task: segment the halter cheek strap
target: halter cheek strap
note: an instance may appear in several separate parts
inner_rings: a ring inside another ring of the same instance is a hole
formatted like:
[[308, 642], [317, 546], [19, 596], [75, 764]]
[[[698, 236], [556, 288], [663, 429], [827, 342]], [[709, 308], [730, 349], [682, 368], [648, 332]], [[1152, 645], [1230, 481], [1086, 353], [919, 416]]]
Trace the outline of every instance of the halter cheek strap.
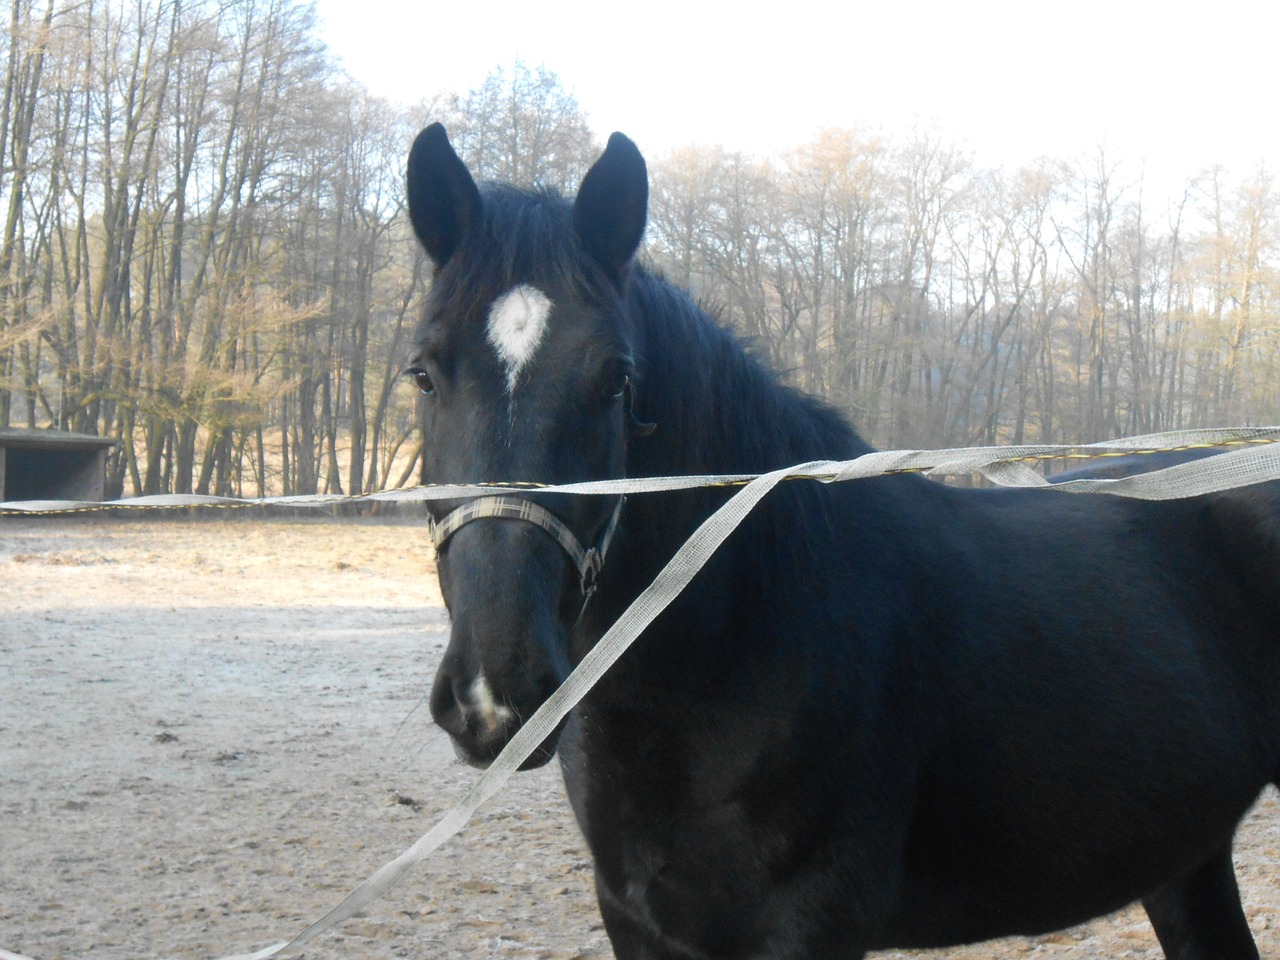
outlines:
[[597, 544], [585, 550], [566, 524], [549, 511], [528, 499], [504, 496], [481, 497], [468, 502], [452, 511], [439, 521], [429, 518], [429, 529], [436, 550], [440, 551], [454, 533], [467, 524], [476, 520], [488, 518], [511, 519], [531, 523], [545, 531], [564, 549], [579, 572], [583, 595], [589, 597], [594, 592], [596, 579], [602, 567], [608, 547], [617, 527], [625, 497], [620, 497], [608, 523]]

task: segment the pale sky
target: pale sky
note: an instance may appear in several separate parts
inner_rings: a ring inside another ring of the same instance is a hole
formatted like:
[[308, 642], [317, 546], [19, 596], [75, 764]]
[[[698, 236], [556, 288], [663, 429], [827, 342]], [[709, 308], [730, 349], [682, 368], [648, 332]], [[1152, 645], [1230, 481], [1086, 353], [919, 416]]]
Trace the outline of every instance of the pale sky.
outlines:
[[674, 2], [607, 3], [558, 0], [464, 4], [395, 0], [318, 0], [324, 39], [351, 75], [377, 94], [408, 105], [445, 89], [466, 92], [497, 66], [546, 64], [581, 104], [599, 138], [621, 129], [654, 158], [681, 144], [704, 142], [769, 155], [806, 142], [823, 126], [872, 126], [897, 134], [916, 125], [933, 126], [983, 164], [1015, 166], [1042, 154], [1071, 160], [1104, 145], [1109, 156], [1144, 166], [1150, 178], [1177, 181], [1216, 160], [1243, 174], [1265, 159], [1270, 168], [1280, 162], [1280, 6], [1272, 0], [1142, 3], [1096, 0], [996, 2], [773, 0], [767, 4]]

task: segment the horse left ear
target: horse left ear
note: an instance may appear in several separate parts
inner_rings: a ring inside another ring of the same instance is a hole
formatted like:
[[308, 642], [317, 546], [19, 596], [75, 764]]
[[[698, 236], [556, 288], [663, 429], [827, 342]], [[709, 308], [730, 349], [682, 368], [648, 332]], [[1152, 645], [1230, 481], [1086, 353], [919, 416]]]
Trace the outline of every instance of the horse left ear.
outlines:
[[437, 268], [443, 265], [458, 246], [472, 225], [481, 218], [481, 198], [478, 189], [466, 166], [453, 149], [442, 124], [435, 123], [422, 131], [415, 140], [409, 156], [406, 178], [410, 219], [417, 237]]
[[615, 132], [611, 136], [604, 152], [584, 177], [573, 206], [574, 226], [586, 250], [619, 282], [626, 266], [638, 248], [644, 231], [647, 212], [648, 181], [646, 164], [636, 145], [626, 136]]

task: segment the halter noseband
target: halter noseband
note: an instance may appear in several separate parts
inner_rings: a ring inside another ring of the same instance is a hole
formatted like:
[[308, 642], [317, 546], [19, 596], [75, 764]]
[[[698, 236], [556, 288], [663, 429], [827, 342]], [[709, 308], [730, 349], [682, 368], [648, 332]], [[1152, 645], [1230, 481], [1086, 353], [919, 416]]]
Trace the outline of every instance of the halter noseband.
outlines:
[[439, 521], [429, 518], [428, 525], [435, 548], [439, 552], [454, 533], [470, 522], [486, 518], [512, 519], [531, 523], [548, 533], [566, 552], [579, 572], [583, 596], [589, 598], [594, 591], [597, 577], [602, 567], [609, 544], [616, 530], [625, 498], [620, 496], [609, 521], [597, 544], [585, 550], [575, 535], [566, 524], [548, 510], [527, 499], [504, 496], [490, 496], [470, 501], [452, 511]]

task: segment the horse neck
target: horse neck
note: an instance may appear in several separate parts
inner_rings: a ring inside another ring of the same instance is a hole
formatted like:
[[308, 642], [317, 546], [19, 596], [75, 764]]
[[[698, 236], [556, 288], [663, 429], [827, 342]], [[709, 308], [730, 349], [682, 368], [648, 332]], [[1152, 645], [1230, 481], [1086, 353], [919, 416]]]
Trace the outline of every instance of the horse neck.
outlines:
[[[634, 477], [763, 472], [816, 459], [854, 457], [868, 448], [834, 412], [816, 401], [779, 385], [774, 375], [746, 353], [739, 342], [679, 292], [656, 278], [642, 275], [635, 279], [631, 307], [637, 370], [636, 415], [658, 425], [652, 435], [634, 438], [628, 448], [628, 474]], [[761, 632], [742, 629], [757, 604], [786, 578], [807, 568], [802, 556], [824, 532], [829, 506], [815, 483], [795, 483], [774, 490], [720, 549], [664, 615], [646, 629], [640, 653], [615, 667], [593, 701], [598, 717], [614, 711], [628, 719], [637, 711], [657, 711], [652, 723], [679, 716], [690, 698], [703, 696], [712, 677], [722, 677], [748, 645], [774, 642]], [[576, 643], [578, 656], [605, 631], [656, 576], [702, 522], [735, 491], [722, 488], [631, 496], [624, 507], [621, 526]], [[657, 703], [648, 701], [651, 691], [663, 692]]]
[[[630, 303], [637, 368], [636, 415], [657, 425], [652, 435], [634, 438], [628, 447], [627, 472], [632, 477], [760, 473], [812, 460], [853, 458], [869, 449], [833, 410], [812, 398], [780, 385], [774, 375], [744, 350], [740, 342], [667, 282], [640, 272], [633, 280]], [[628, 576], [614, 580], [616, 601], [625, 602], [650, 580], [694, 531], [734, 491], [721, 488], [703, 488], [674, 493], [631, 496], [625, 508], [620, 547], [629, 557], [610, 561], [607, 567], [626, 567]], [[767, 503], [719, 553], [721, 558], [738, 550], [748, 553], [779, 542], [792, 544], [821, 511], [808, 509], [818, 495], [812, 484], [795, 484], [771, 494]], [[718, 593], [730, 602], [739, 587], [726, 584]]]

